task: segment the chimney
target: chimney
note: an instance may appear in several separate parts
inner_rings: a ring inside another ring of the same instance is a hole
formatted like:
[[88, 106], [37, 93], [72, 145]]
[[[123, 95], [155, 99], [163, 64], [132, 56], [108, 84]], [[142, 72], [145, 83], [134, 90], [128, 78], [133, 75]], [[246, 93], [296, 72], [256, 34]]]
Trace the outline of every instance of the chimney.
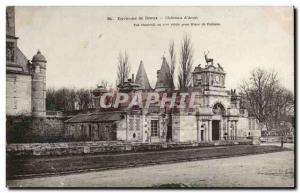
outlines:
[[132, 82], [134, 83], [135, 82], [134, 79], [134, 74], [132, 74]]
[[157, 78], [159, 78], [159, 76], [160, 70], [157, 70]]

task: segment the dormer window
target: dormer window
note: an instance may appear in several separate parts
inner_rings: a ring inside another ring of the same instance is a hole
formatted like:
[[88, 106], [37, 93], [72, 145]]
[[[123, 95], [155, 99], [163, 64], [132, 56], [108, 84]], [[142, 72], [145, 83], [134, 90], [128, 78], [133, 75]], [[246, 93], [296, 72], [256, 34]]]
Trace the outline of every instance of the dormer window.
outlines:
[[40, 66], [36, 66], [35, 69], [35, 73], [40, 73]]

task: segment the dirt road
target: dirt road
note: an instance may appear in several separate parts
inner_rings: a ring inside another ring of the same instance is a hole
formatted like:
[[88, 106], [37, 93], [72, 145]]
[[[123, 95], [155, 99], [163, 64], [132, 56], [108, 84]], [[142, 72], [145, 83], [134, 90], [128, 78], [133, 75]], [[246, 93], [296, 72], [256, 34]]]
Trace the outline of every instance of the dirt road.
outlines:
[[38, 178], [17, 180], [11, 180], [7, 181], [7, 185], [11, 187], [149, 187], [172, 186], [205, 187], [292, 187], [294, 184], [294, 155], [293, 151], [286, 151], [282, 152], [270, 153], [227, 158], [197, 161], [193, 161], [178, 163], [123, 169], [110, 170], [77, 174]]

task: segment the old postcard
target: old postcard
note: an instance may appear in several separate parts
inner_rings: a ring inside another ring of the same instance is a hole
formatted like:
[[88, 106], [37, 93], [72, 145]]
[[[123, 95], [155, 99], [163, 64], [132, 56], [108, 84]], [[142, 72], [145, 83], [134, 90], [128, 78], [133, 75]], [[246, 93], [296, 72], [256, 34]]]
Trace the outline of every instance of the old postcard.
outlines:
[[269, 188], [295, 188], [295, 159], [294, 144], [295, 140], [294, 45], [294, 7], [226, 7], [176, 6], [172, 7], [148, 6], [77, 6], [7, 6], [6, 11], [6, 182], [8, 188], [48, 187], [63, 188], [77, 187], [110, 188]]

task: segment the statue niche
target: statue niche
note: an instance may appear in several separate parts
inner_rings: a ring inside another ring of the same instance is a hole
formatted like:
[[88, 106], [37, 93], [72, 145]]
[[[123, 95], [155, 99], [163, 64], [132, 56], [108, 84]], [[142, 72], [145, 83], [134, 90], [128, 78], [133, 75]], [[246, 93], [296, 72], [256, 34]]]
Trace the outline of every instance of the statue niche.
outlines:
[[223, 115], [221, 116], [225, 115], [225, 110], [224, 106], [220, 103], [216, 103], [213, 107], [213, 113], [216, 115]]

